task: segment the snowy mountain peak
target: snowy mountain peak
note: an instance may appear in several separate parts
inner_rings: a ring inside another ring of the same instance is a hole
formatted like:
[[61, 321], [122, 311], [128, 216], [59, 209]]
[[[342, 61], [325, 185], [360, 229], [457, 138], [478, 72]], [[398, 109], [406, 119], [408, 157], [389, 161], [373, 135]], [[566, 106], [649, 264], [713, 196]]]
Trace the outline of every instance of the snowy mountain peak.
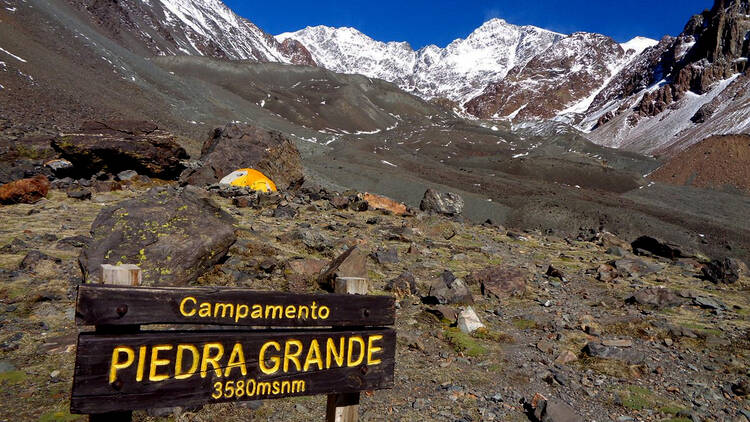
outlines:
[[620, 44], [624, 51], [633, 50], [635, 55], [637, 55], [641, 53], [648, 48], [655, 46], [659, 43], [657, 40], [639, 36], [637, 36], [624, 43]]
[[443, 97], [462, 102], [471, 98], [484, 89], [488, 82], [502, 79], [512, 67], [526, 62], [564, 36], [556, 33], [532, 26], [516, 26], [496, 17], [486, 22], [466, 37], [457, 39], [444, 48], [429, 44], [416, 52], [407, 42], [379, 42], [352, 28], [333, 28], [324, 26], [308, 27], [299, 31], [279, 34], [277, 40], [295, 39], [307, 48], [318, 65], [337, 72], [361, 74], [394, 82], [406, 90], [426, 98]]
[[70, 1], [88, 12], [101, 29], [110, 33], [113, 38], [136, 51], [159, 55], [199, 55], [220, 58], [315, 65], [306, 50], [299, 45], [289, 44], [284, 46], [251, 22], [237, 15], [220, 0], [151, 0], [107, 2]]

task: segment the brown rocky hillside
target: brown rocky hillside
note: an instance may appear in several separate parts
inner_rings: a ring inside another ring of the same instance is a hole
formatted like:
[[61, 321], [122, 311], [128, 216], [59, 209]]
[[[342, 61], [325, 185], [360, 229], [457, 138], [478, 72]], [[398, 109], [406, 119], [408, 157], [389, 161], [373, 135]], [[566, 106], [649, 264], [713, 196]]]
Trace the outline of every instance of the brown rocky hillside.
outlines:
[[648, 177], [653, 180], [671, 184], [720, 189], [734, 188], [750, 194], [750, 135], [721, 135], [710, 137], [692, 146], [674, 157]]

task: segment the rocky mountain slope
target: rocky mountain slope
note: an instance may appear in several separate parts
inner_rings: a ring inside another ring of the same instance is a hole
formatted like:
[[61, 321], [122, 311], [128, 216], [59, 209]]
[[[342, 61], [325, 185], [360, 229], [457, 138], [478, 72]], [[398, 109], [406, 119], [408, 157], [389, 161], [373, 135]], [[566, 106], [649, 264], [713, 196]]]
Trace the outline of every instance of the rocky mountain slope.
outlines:
[[592, 102], [579, 126], [585, 130], [592, 130], [588, 137], [594, 141], [604, 145], [653, 153], [674, 153], [713, 134], [740, 133], [750, 129], [750, 96], [747, 89], [749, 85], [746, 71], [748, 52], [747, 34], [750, 29], [750, 3], [746, 0], [716, 0], [712, 8], [692, 17], [677, 38], [666, 37], [655, 47], [646, 51], [611, 81]]
[[[239, 287], [262, 291], [323, 292], [317, 282], [322, 269], [349, 247], [355, 246], [356, 270], [367, 275], [372, 293], [396, 296], [397, 360], [394, 389], [362, 394], [359, 412], [363, 420], [498, 421], [522, 422], [603, 420], [677, 422], [696, 420], [744, 421], [749, 410], [748, 395], [750, 280], [745, 273], [732, 282], [704, 280], [701, 269], [707, 264], [698, 257], [636, 256], [630, 244], [605, 231], [579, 239], [463, 222], [459, 219], [422, 213], [402, 215], [369, 208], [355, 192], [345, 195], [318, 189], [265, 197], [250, 207], [225, 192], [169, 186], [137, 176], [115, 192], [95, 192], [90, 199], [76, 199], [55, 188], [40, 202], [0, 207], [0, 218], [7, 223], [0, 232], [0, 392], [7, 400], [0, 408], [1, 419], [82, 421], [88, 418], [68, 414], [78, 326], [74, 325], [76, 286], [84, 281], [77, 259], [102, 245], [101, 232], [129, 230], [102, 219], [116, 210], [127, 210], [127, 221], [160, 222], [166, 217], [144, 208], [158, 200], [187, 206], [166, 208], [171, 224], [155, 225], [155, 235], [171, 254], [191, 255], [193, 243], [184, 241], [183, 233], [201, 244], [201, 251], [223, 257], [218, 264], [196, 270], [196, 263], [173, 259], [168, 269], [192, 270], [197, 278], [193, 285]], [[194, 420], [241, 420], [304, 421], [324, 419], [325, 396], [308, 396], [258, 402], [212, 404], [192, 409], [173, 408], [134, 412], [134, 421]], [[456, 326], [457, 315], [470, 305], [485, 328], [466, 334]], [[166, 264], [167, 259], [155, 260], [156, 247], [132, 251], [149, 258], [144, 266]], [[539, 393], [552, 403], [535, 415], [531, 400]], [[204, 217], [215, 221], [222, 231], [200, 227]], [[141, 236], [134, 236], [129, 244], [138, 244]], [[203, 236], [224, 242], [208, 243]]]
[[102, 30], [129, 48], [142, 53], [146, 52], [157, 55], [194, 55], [233, 59], [315, 65], [304, 47], [292, 41], [281, 43], [249, 21], [237, 15], [220, 0], [152, 0], [115, 2], [100, 0], [70, 0], [70, 2], [89, 14]]
[[650, 43], [647, 39], [641, 40], [637, 39], [627, 45], [620, 45], [610, 38], [602, 35], [582, 32], [577, 32], [556, 42], [526, 63], [516, 65], [501, 81], [490, 84], [481, 95], [474, 98], [465, 104], [466, 111], [473, 115], [483, 118], [499, 118], [524, 120], [551, 119], [562, 113], [588, 108], [588, 105], [607, 82], [624, 67]]
[[279, 41], [297, 40], [309, 50], [313, 58], [320, 66], [342, 73], [357, 73], [394, 82], [405, 90], [425, 98], [443, 97], [460, 102], [470, 99], [485, 88], [488, 82], [502, 79], [513, 66], [522, 66], [553, 43], [563, 38], [563, 35], [532, 26], [518, 26], [510, 24], [501, 19], [493, 19], [486, 22], [464, 39], [457, 39], [444, 48], [430, 45], [416, 51], [406, 42], [378, 42], [353, 28], [310, 27], [294, 32], [277, 35]]

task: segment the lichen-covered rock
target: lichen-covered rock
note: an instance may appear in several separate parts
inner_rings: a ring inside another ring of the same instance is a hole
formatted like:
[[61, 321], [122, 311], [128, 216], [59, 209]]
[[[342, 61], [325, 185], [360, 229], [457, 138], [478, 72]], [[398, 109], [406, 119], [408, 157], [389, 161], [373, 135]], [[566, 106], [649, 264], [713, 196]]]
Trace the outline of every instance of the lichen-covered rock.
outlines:
[[0, 204], [34, 203], [47, 196], [50, 186], [49, 180], [44, 175], [38, 175], [32, 178], [17, 180], [0, 186]]
[[82, 251], [79, 260], [85, 278], [98, 278], [101, 264], [138, 264], [143, 271], [143, 285], [185, 285], [194, 281], [223, 258], [236, 239], [233, 226], [234, 219], [215, 205], [208, 197], [206, 192], [194, 187], [180, 189], [159, 187], [151, 189], [140, 197], [124, 201], [104, 209], [99, 214], [92, 225], [91, 232], [93, 239]]
[[280, 190], [292, 190], [300, 188], [304, 181], [304, 176], [300, 154], [294, 143], [280, 133], [245, 124], [231, 123], [222, 128], [216, 128], [204, 143], [201, 152], [200, 162], [196, 167], [185, 170], [181, 176], [182, 183], [203, 186], [217, 183], [225, 176], [239, 168], [252, 168], [261, 172], [273, 181]]

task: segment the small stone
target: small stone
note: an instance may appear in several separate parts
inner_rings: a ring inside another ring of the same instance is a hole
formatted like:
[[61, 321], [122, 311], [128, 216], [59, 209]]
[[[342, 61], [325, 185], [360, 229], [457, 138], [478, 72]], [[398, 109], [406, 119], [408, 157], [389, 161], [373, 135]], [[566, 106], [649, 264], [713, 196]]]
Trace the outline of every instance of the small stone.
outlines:
[[467, 333], [471, 333], [475, 331], [480, 328], [484, 328], [485, 327], [472, 307], [468, 306], [459, 314], [458, 319], [458, 327], [462, 332]]
[[547, 268], [546, 274], [548, 277], [557, 278], [563, 281], [566, 281], [564, 274], [558, 269], [551, 265], [549, 265], [548, 270]]
[[54, 379], [58, 377], [60, 374], [60, 370], [55, 370], [50, 373], [50, 377]]
[[577, 355], [571, 351], [567, 350], [564, 350], [555, 360], [555, 362], [559, 364], [566, 364], [572, 362], [579, 360], [578, 359]]
[[119, 172], [116, 177], [118, 181], [133, 181], [139, 177], [137, 176], [139, 176], [137, 172], [133, 170], [126, 170]]
[[92, 192], [90, 190], [86, 189], [79, 189], [81, 190], [76, 190], [68, 192], [67, 195], [70, 198], [80, 200], [90, 200], [92, 196]]
[[632, 344], [632, 340], [627, 339], [624, 339], [620, 340], [603, 340], [602, 343], [604, 346], [615, 347], [632, 347], [633, 343]]

